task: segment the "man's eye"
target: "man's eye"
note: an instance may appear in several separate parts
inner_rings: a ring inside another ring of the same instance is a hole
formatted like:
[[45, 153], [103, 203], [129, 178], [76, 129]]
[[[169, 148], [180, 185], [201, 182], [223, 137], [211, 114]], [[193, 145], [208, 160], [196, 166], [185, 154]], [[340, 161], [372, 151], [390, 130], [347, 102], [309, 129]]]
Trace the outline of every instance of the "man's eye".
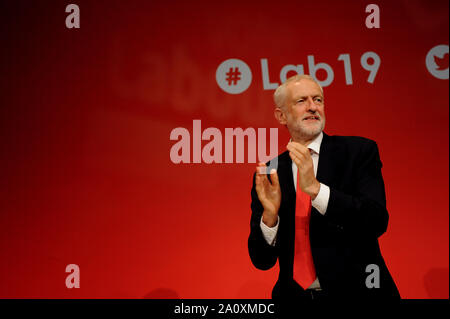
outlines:
[[322, 99], [320, 98], [316, 98], [315, 101], [320, 102], [322, 102]]
[[297, 103], [301, 103], [305, 101], [302, 99], [301, 99], [297, 101]]

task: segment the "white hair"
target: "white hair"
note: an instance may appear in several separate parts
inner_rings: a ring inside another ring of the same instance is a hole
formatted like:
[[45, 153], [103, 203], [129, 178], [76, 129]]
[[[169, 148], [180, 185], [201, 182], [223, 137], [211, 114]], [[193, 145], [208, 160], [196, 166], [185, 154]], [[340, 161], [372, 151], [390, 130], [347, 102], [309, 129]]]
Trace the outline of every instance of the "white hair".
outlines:
[[316, 83], [319, 87], [322, 94], [323, 96], [323, 90], [320, 84], [312, 76], [303, 74], [301, 75], [298, 74], [289, 78], [275, 90], [273, 97], [274, 97], [274, 101], [277, 107], [281, 108], [284, 106], [286, 95], [286, 89], [288, 84], [291, 83], [295, 83], [305, 79], [310, 80]]

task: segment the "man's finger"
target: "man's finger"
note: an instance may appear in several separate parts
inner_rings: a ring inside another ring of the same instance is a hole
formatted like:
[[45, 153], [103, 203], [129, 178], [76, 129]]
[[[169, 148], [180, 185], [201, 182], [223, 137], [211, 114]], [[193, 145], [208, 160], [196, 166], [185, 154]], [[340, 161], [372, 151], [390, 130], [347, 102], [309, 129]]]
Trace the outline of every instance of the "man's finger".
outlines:
[[268, 174], [267, 173], [267, 168], [265, 163], [259, 163], [257, 167], [257, 172], [262, 175]]
[[256, 174], [255, 179], [255, 189], [258, 195], [258, 198], [263, 198], [260, 196], [264, 196], [264, 190], [265, 184], [263, 180], [263, 175]]
[[291, 151], [290, 150], [289, 155], [294, 163], [299, 167], [301, 165], [302, 161]]
[[288, 144], [287, 148], [288, 150], [296, 155], [296, 157], [303, 161], [307, 159], [306, 155], [302, 153], [299, 149], [295, 148], [292, 144]]
[[273, 187], [274, 185], [277, 189], [279, 186], [279, 179], [277, 173], [278, 172], [274, 169], [273, 168], [270, 172], [270, 174]]
[[257, 174], [255, 177], [255, 188], [258, 195], [259, 195], [262, 189], [262, 185], [260, 177]]
[[309, 149], [303, 145], [299, 143], [295, 142], [289, 142], [288, 145], [293, 146], [291, 147], [295, 149], [299, 152], [305, 155], [309, 152]]
[[256, 185], [260, 184], [260, 179], [257, 168], [256, 170], [255, 179], [255, 183]]
[[266, 173], [266, 165], [262, 163], [261, 163], [256, 167], [257, 177], [259, 178], [259, 182], [262, 186], [266, 186], [269, 182]]

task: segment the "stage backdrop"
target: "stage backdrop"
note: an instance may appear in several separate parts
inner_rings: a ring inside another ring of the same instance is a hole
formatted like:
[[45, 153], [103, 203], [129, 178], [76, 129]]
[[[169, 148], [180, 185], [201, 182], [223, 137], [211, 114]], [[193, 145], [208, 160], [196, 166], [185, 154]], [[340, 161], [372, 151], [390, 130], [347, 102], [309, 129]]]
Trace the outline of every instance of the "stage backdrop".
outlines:
[[[278, 273], [278, 265], [265, 272], [252, 267], [246, 246], [249, 233], [251, 180], [255, 165], [252, 152], [269, 151], [269, 138], [276, 138], [279, 152], [284, 151], [289, 138], [286, 129], [274, 120], [272, 96], [275, 86], [296, 72], [313, 74], [324, 86], [327, 122], [325, 132], [332, 135], [358, 135], [377, 141], [380, 151], [390, 216], [388, 231], [380, 238], [382, 252], [403, 298], [449, 298], [449, 204], [448, 1], [375, 1], [376, 9], [367, 1], [110, 1], [4, 1], [0, 3], [2, 46], [0, 52], [1, 121], [0, 236], [0, 298], [269, 298]], [[226, 142], [226, 129], [254, 129], [254, 139], [242, 146]], [[207, 144], [214, 136], [214, 153]], [[79, 289], [73, 286], [79, 270]]]

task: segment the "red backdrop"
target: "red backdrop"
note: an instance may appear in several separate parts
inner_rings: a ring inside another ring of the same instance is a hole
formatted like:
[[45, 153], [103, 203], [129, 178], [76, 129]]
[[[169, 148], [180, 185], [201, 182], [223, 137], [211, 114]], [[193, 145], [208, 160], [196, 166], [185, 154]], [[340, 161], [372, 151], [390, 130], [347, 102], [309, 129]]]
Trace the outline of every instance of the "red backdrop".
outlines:
[[[380, 9], [380, 29], [365, 27], [367, 1], [280, 2], [266, 1], [201, 1], [76, 1], [80, 9], [80, 29], [66, 29], [66, 1], [7, 1], [0, 2], [2, 41], [0, 65], [1, 108], [0, 251], [0, 298], [269, 298], [279, 267], [263, 272], [253, 267], [247, 254], [247, 240], [249, 232], [251, 179], [255, 164], [174, 164], [170, 158], [170, 131], [181, 126], [192, 132], [193, 119], [201, 119], [202, 127], [241, 128], [279, 127], [279, 150], [282, 152], [290, 136], [273, 118], [272, 90], [264, 90], [260, 59], [268, 59], [270, 82], [279, 82], [280, 69], [286, 64], [302, 65], [309, 74], [307, 57], [313, 55], [316, 63], [328, 63], [334, 71], [334, 81], [325, 88], [327, 134], [364, 136], [376, 140], [380, 148], [390, 221], [387, 233], [379, 239], [384, 256], [403, 298], [449, 298], [449, 190], [448, 1], [376, 1]], [[253, 72], [250, 87], [240, 94], [227, 94], [216, 83], [217, 66], [229, 58], [241, 59]], [[447, 57], [437, 61], [441, 70], [447, 68], [447, 80], [433, 77], [425, 63], [428, 51], [438, 45], [447, 45]], [[367, 51], [375, 52], [382, 61], [373, 83], [367, 82], [369, 72], [361, 66], [360, 57]], [[80, 268], [80, 288], [67, 289], [65, 266], [76, 263]], [[346, 84], [343, 61], [337, 59], [342, 53], [350, 56], [353, 85]], [[327, 77], [324, 70], [316, 72], [319, 79]]]

